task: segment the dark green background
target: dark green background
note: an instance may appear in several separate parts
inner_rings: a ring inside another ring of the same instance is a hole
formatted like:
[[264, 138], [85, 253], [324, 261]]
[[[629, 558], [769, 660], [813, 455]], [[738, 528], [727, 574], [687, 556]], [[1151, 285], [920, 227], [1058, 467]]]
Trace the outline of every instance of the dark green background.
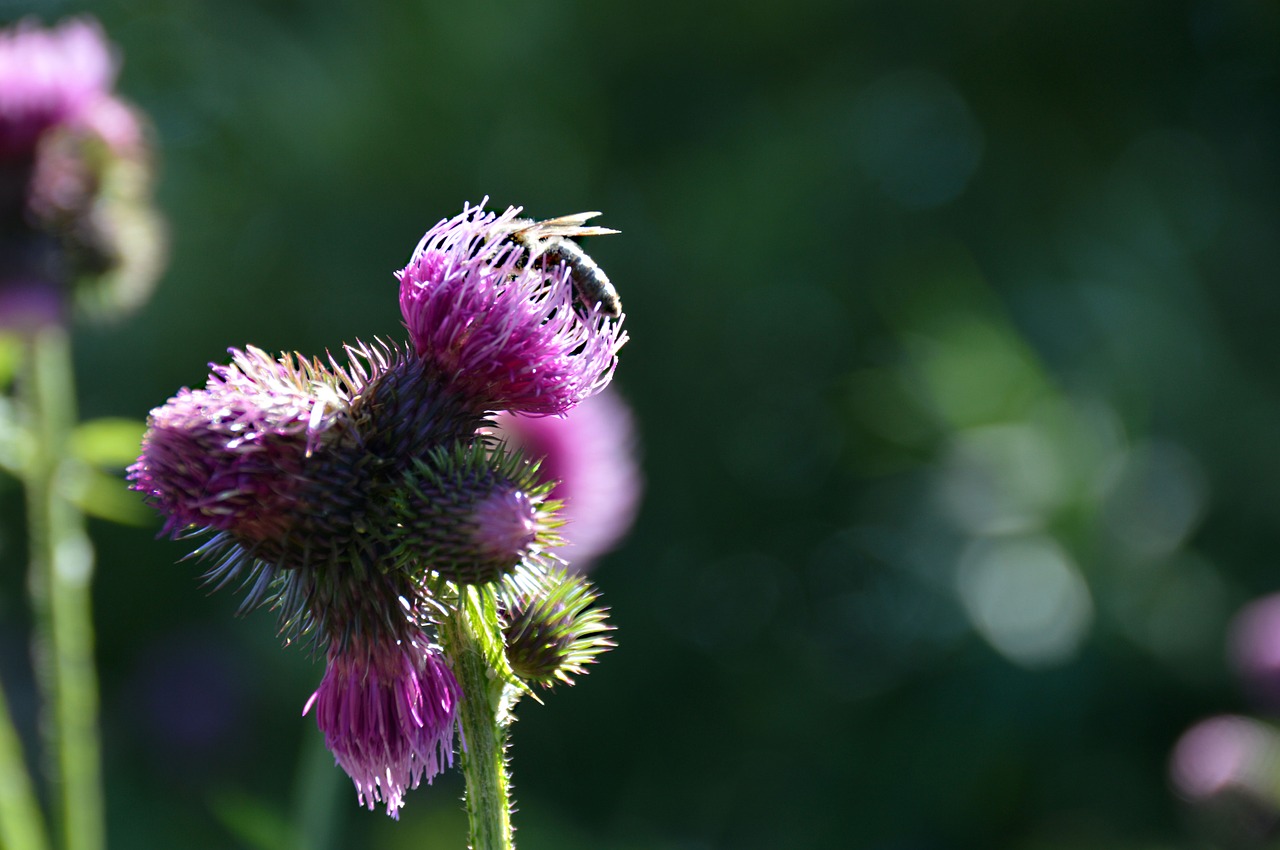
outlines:
[[[1280, 12], [1274, 3], [942, 0], [682, 2], [156, 2], [113, 0], [92, 7], [126, 57], [119, 89], [152, 116], [162, 152], [159, 198], [172, 228], [170, 269], [146, 309], [115, 327], [82, 329], [76, 343], [83, 416], [142, 416], [237, 345], [318, 353], [357, 339], [402, 338], [393, 276], [426, 228], [486, 195], [540, 218], [595, 208], [622, 234], [587, 246], [622, 291], [631, 336], [615, 381], [639, 412], [648, 493], [634, 535], [596, 569], [621, 645], [577, 686], [520, 707], [513, 748], [521, 850], [849, 847], [877, 850], [1144, 850], [1214, 846], [1212, 832], [1170, 791], [1165, 762], [1180, 732], [1204, 715], [1250, 709], [1222, 654], [1229, 615], [1249, 598], [1277, 588], [1280, 189]], [[289, 822], [320, 735], [300, 710], [322, 672], [301, 650], [279, 648], [269, 613], [233, 620], [234, 595], [206, 596], [182, 544], [152, 540], [152, 530], [93, 525], [100, 552], [96, 598], [111, 841], [115, 847], [231, 847]], [[457, 775], [411, 793], [400, 824], [362, 810], [335, 767], [309, 795], [333, 847], [463, 847]], [[28, 723], [19, 498], [10, 485], [0, 555], [11, 577], [0, 607], [11, 700]], [[1015, 539], [1057, 556], [1047, 572], [990, 573], [1013, 585], [972, 583], [974, 553]], [[973, 627], [975, 606], [1030, 623], [999, 650]], [[56, 19], [83, 6], [3, 4], [0, 14]], [[1047, 598], [1036, 576], [1068, 580]]]

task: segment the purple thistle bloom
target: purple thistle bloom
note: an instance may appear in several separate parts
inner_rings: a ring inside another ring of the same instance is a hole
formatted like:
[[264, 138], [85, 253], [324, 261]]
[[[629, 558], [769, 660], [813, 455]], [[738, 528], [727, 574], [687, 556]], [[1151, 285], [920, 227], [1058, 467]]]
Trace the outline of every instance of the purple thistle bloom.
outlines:
[[259, 541], [282, 537], [299, 516], [297, 501], [305, 482], [304, 461], [341, 428], [338, 414], [344, 411], [340, 398], [324, 399], [289, 360], [277, 361], [252, 346], [245, 351], [234, 351], [231, 366], [215, 366], [204, 390], [185, 389], [151, 413], [140, 459], [127, 470], [132, 489], [142, 492], [166, 518], [164, 533], [177, 534], [191, 526], [229, 531], [247, 540]]
[[99, 25], [91, 19], [70, 19], [54, 29], [44, 29], [31, 20], [24, 20], [8, 30], [0, 31], [0, 157], [29, 156], [42, 133], [54, 126], [84, 120], [107, 98], [118, 68]]
[[401, 310], [415, 348], [441, 380], [453, 386], [479, 410], [511, 410], [534, 414], [560, 414], [604, 388], [612, 378], [618, 350], [627, 339], [619, 324], [594, 309], [579, 315], [568, 269], [561, 265], [547, 270], [529, 260], [529, 249], [506, 238], [520, 226], [515, 207], [500, 215], [470, 206], [455, 218], [442, 221], [424, 235], [407, 266], [399, 272]]
[[617, 393], [607, 389], [561, 417], [534, 417], [500, 413], [495, 418], [494, 435], [532, 459], [541, 459], [538, 480], [557, 482], [548, 497], [564, 502], [558, 516], [565, 522], [560, 532], [566, 544], [556, 554], [578, 570], [588, 569], [594, 560], [612, 549], [630, 529], [638, 511], [643, 485], [637, 457], [636, 436], [632, 415], [625, 401]]
[[304, 708], [304, 716], [315, 705], [317, 724], [337, 762], [354, 782], [360, 803], [372, 810], [378, 802], [385, 803], [387, 814], [397, 819], [405, 791], [433, 778], [453, 763], [453, 741], [461, 692], [454, 675], [437, 651], [420, 635], [403, 641], [377, 643], [360, 649], [350, 644], [345, 651], [330, 650], [325, 677]]

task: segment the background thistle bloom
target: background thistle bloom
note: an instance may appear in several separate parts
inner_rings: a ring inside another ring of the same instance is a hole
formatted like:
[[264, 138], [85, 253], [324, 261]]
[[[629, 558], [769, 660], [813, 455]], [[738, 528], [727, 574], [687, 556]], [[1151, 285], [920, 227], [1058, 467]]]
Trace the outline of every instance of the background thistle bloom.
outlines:
[[494, 418], [493, 434], [532, 459], [539, 460], [538, 479], [555, 483], [548, 496], [563, 503], [558, 515], [564, 524], [559, 531], [565, 542], [556, 555], [578, 571], [590, 568], [596, 558], [612, 549], [632, 527], [639, 507], [642, 486], [632, 414], [618, 392], [608, 389], [576, 406], [566, 415], [541, 417], [499, 413]]
[[110, 92], [118, 66], [97, 23], [89, 19], [74, 19], [48, 31], [28, 20], [0, 33], [0, 324], [26, 329], [62, 321], [68, 296], [74, 293], [79, 304], [101, 314], [118, 312], [143, 302], [160, 271], [163, 258], [163, 226], [151, 205], [151, 165], [141, 115]]
[[317, 723], [334, 758], [354, 782], [360, 802], [372, 810], [377, 802], [385, 803], [387, 813], [396, 818], [406, 790], [414, 788], [425, 778], [428, 783], [453, 762], [453, 741], [460, 692], [454, 674], [421, 633], [410, 640], [382, 641], [330, 650], [325, 677], [304, 708], [304, 715], [315, 706]]
[[441, 222], [424, 235], [407, 266], [399, 272], [401, 310], [416, 351], [444, 382], [456, 386], [475, 408], [545, 414], [561, 413], [607, 386], [616, 365], [616, 353], [627, 338], [618, 323], [593, 310], [580, 314], [575, 307], [577, 298], [564, 265], [543, 269], [541, 263], [529, 263], [529, 249], [506, 238], [515, 228], [518, 209], [510, 208], [501, 216], [469, 206], [459, 216]]
[[21, 21], [9, 30], [0, 31], [0, 157], [26, 156], [33, 153], [36, 142], [45, 131], [56, 125], [82, 120], [103, 100], [107, 99], [116, 74], [116, 66], [100, 27], [90, 18], [68, 20], [56, 28], [45, 30], [32, 20]]

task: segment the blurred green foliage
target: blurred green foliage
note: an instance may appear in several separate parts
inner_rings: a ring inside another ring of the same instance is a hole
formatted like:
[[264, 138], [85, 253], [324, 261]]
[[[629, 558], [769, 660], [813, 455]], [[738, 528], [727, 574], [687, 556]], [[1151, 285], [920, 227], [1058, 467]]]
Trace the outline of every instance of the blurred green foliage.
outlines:
[[[1224, 629], [1243, 601], [1277, 587], [1280, 316], [1280, 6], [1251, 0], [736, 2], [415, 2], [108, 0], [0, 8], [7, 18], [96, 13], [126, 57], [119, 89], [152, 116], [163, 158], [158, 192], [172, 229], [171, 269], [140, 316], [77, 337], [83, 416], [136, 418], [206, 372], [231, 344], [317, 353], [357, 339], [401, 337], [393, 277], [426, 227], [486, 195], [540, 218], [594, 208], [624, 234], [588, 245], [623, 294], [632, 336], [616, 380], [636, 408], [644, 442], [647, 498], [636, 532], [596, 573], [621, 643], [579, 686], [521, 706], [513, 747], [521, 848], [857, 848], [876, 850], [1146, 850], [1216, 846], [1216, 834], [1169, 791], [1165, 762], [1180, 732], [1205, 714], [1248, 707], [1222, 656]], [[307, 847], [462, 847], [464, 822], [456, 776], [411, 794], [400, 824], [362, 810], [300, 710], [323, 670], [301, 650], [280, 650], [266, 612], [234, 623], [232, 595], [205, 596], [182, 543], [155, 542], [147, 532], [100, 522], [96, 596], [112, 846], [227, 848], [290, 840]], [[5, 485], [1, 531], [0, 657], [14, 708], [30, 724], [19, 493]]]

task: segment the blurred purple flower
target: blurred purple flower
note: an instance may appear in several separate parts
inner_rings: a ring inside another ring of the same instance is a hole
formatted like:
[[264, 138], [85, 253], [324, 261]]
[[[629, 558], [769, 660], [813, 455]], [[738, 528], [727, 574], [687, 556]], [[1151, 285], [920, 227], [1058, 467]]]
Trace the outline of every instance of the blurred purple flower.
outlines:
[[1273, 727], [1252, 718], [1235, 715], [1219, 715], [1199, 722], [1184, 733], [1176, 744], [1170, 760], [1170, 777], [1176, 790], [1190, 801], [1200, 803], [1243, 796], [1275, 813], [1280, 806], [1280, 734]]
[[1248, 694], [1263, 707], [1271, 711], [1280, 711], [1280, 594], [1273, 594], [1254, 601], [1244, 607], [1236, 616], [1230, 628], [1228, 647], [1229, 656]]
[[[0, 272], [0, 328], [31, 328], [57, 324], [64, 319], [65, 304], [61, 291], [47, 281], [36, 276], [13, 278]], [[0, 247], [0, 253], [4, 252], [5, 248]]]
[[618, 350], [627, 339], [619, 324], [593, 309], [581, 315], [575, 308], [577, 297], [562, 265], [550, 271], [529, 262], [528, 249], [506, 238], [518, 227], [517, 208], [509, 208], [501, 216], [469, 206], [457, 217], [442, 221], [424, 235], [407, 266], [399, 272], [401, 310], [415, 348], [443, 382], [450, 385], [477, 409], [544, 414], [562, 413], [605, 387], [613, 376]]
[[25, 20], [0, 33], [0, 157], [31, 155], [40, 136], [53, 126], [78, 123], [89, 119], [110, 96], [110, 89], [117, 71], [117, 64], [97, 22], [88, 18], [67, 20], [54, 29], [44, 29], [32, 20]]
[[352, 642], [343, 650], [330, 649], [325, 677], [304, 708], [304, 715], [315, 705], [317, 724], [337, 762], [354, 782], [360, 802], [372, 810], [379, 801], [385, 804], [387, 813], [396, 819], [406, 790], [417, 787], [423, 778], [429, 782], [453, 762], [453, 742], [460, 691], [453, 673], [423, 636], [403, 640], [382, 642], [362, 647]]
[[637, 441], [631, 411], [620, 395], [608, 389], [560, 417], [534, 417], [501, 413], [496, 416], [495, 435], [532, 460], [542, 459], [538, 474], [541, 480], [558, 482], [549, 495], [565, 503], [559, 515], [566, 522], [559, 532], [566, 542], [556, 553], [577, 570], [589, 569], [593, 561], [613, 548], [630, 529], [638, 511], [643, 486], [637, 455]]
[[96, 21], [78, 17], [48, 30], [28, 19], [0, 32], [0, 326], [27, 331], [65, 320], [69, 294], [74, 291], [81, 304], [101, 312], [116, 312], [143, 302], [160, 271], [163, 259], [163, 225], [151, 206], [149, 152], [140, 115], [111, 92], [119, 64]]

